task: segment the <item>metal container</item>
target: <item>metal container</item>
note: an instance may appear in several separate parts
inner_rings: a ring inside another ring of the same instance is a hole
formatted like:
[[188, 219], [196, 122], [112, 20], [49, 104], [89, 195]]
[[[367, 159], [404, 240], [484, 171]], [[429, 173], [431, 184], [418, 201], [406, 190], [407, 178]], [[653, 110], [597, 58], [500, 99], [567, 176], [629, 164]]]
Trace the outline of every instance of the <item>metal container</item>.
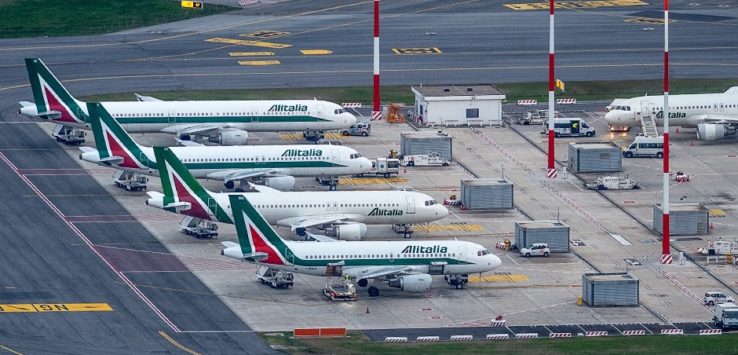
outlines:
[[[669, 219], [670, 231], [670, 235], [678, 236], [679, 235], [702, 235], [709, 234], [709, 210], [699, 203], [670, 203]], [[662, 217], [663, 211], [660, 204], [655, 204], [653, 210], [653, 230], [659, 234], [663, 234], [663, 222]]]
[[622, 171], [622, 151], [620, 147], [611, 142], [569, 142], [568, 156], [569, 168], [576, 172], [617, 172]]
[[403, 155], [428, 155], [433, 152], [437, 153], [443, 158], [447, 160], [452, 160], [452, 137], [446, 134], [431, 132], [401, 132], [401, 149], [400, 153]]
[[477, 179], [461, 180], [461, 201], [464, 207], [471, 210], [478, 209], [513, 209], [513, 184], [509, 179], [505, 178], [493, 179], [495, 178], [484, 178], [482, 179]]
[[552, 253], [558, 253], [569, 252], [569, 247], [570, 227], [562, 222], [558, 221], [529, 221], [525, 222], [515, 222], [515, 242], [518, 249], [530, 246], [535, 243], [547, 243], [549, 248]]
[[594, 307], [621, 306], [639, 306], [639, 280], [635, 277], [626, 272], [620, 273], [587, 273], [582, 276], [582, 297], [584, 302], [588, 305]]

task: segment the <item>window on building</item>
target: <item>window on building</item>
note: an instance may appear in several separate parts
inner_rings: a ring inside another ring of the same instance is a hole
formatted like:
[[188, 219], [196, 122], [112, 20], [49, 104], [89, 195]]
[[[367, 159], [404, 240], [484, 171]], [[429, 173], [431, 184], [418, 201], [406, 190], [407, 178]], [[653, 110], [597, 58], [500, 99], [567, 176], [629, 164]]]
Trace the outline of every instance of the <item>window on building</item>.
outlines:
[[470, 109], [466, 109], [466, 118], [479, 118], [479, 109], [477, 108], [468, 108]]

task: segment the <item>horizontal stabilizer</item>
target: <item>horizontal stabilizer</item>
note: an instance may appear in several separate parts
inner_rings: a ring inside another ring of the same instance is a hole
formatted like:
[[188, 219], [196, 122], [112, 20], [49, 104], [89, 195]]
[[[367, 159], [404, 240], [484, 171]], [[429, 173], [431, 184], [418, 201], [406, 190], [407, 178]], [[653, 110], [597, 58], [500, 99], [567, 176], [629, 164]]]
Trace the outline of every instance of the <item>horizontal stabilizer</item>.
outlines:
[[328, 237], [324, 235], [314, 234], [307, 232], [306, 233], [307, 237], [308, 237], [318, 242], [335, 242], [340, 241], [333, 238]]
[[134, 93], [135, 96], [137, 101], [142, 102], [161, 102], [162, 100], [156, 98], [151, 96], [147, 96], [141, 95], [137, 93]]

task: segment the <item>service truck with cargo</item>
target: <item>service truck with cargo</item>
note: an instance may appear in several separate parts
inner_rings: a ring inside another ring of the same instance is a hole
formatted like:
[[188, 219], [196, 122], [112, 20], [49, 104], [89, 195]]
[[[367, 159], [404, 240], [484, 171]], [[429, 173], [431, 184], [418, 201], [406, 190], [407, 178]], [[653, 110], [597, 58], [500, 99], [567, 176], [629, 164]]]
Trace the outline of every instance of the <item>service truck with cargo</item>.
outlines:
[[714, 324], [724, 330], [729, 329], [738, 329], [738, 306], [734, 303], [724, 303], [715, 305], [713, 318]]

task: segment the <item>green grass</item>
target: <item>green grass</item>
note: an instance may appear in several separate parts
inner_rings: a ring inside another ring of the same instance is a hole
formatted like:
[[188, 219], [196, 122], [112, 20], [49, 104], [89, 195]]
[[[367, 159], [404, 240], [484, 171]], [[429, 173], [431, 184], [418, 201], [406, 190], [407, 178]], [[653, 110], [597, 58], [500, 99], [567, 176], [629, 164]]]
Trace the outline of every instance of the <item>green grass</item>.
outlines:
[[206, 4], [202, 10], [187, 9], [181, 8], [179, 1], [165, 0], [0, 0], [0, 38], [11, 38], [45, 36], [62, 36], [99, 34], [175, 21], [233, 10], [231, 7]]
[[738, 334], [729, 334], [718, 336], [661, 336], [576, 338], [562, 339], [515, 340], [501, 341], [446, 342], [431, 344], [423, 343], [390, 344], [371, 342], [358, 333], [350, 333], [348, 338], [310, 339], [290, 339], [290, 333], [286, 333], [284, 337], [262, 336], [268, 343], [286, 347], [283, 351], [290, 354], [396, 354], [400, 355], [465, 354], [630, 354], [738, 354]]
[[[364, 104], [372, 104], [372, 87], [345, 87], [343, 88], [295, 88], [273, 89], [183, 91], [141, 92], [141, 94], [149, 95], [165, 100], [229, 100], [308, 99], [317, 98], [334, 102], [360, 102]], [[638, 96], [645, 94], [659, 95], [662, 85], [660, 80], [641, 80], [639, 81], [609, 81], [575, 82], [567, 83], [567, 93], [556, 93], [557, 97], [574, 97], [579, 101], [608, 100]], [[670, 94], [717, 92], [722, 92], [731, 86], [738, 85], [738, 79], [696, 79], [692, 80], [674, 80], [670, 82]], [[496, 85], [506, 94], [508, 102], [514, 102], [519, 99], [537, 99], [541, 101], [547, 100], [547, 83], [511, 83]], [[414, 97], [408, 85], [382, 87], [382, 102], [387, 103], [414, 103]], [[126, 101], [134, 99], [132, 92], [89, 96], [82, 99], [89, 101]]]

